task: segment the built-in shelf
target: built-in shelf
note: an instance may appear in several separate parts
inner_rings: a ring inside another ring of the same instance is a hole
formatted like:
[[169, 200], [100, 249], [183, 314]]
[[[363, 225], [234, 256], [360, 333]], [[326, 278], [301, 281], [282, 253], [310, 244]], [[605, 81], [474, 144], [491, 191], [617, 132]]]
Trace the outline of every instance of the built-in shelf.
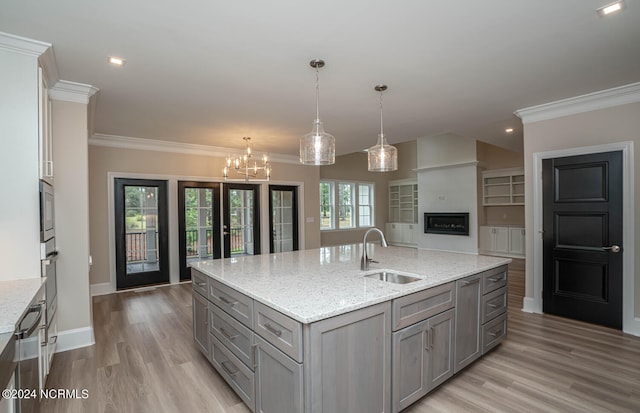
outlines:
[[389, 188], [389, 222], [400, 223], [418, 223], [418, 184], [414, 181], [402, 182], [390, 183]]
[[524, 205], [525, 201], [524, 189], [524, 171], [521, 169], [504, 169], [500, 170], [490, 170], [482, 172], [483, 180], [483, 206], [489, 206], [520, 205]]

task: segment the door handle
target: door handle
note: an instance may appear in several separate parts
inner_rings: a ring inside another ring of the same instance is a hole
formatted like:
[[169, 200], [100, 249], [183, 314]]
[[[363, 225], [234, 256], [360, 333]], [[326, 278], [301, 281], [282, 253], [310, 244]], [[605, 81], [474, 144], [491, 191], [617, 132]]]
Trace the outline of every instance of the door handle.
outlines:
[[227, 231], [223, 231], [223, 235], [228, 235], [231, 234]]
[[603, 247], [601, 248], [605, 251], [610, 251], [614, 253], [617, 253], [621, 251], [621, 247], [617, 245], [611, 245], [613, 246]]

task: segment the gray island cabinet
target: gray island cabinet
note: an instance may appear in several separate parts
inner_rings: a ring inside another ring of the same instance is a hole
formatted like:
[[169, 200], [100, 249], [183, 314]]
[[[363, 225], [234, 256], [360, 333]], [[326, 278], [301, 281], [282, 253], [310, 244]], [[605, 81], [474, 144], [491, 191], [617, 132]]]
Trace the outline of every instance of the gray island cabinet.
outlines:
[[[375, 270], [360, 272], [356, 265], [360, 247], [354, 245], [196, 263], [192, 265], [194, 340], [198, 348], [250, 409], [261, 413], [318, 412], [352, 413], [399, 412], [428, 393], [502, 340], [506, 333], [506, 259], [447, 253], [428, 252], [392, 247], [374, 250], [376, 258], [396, 271], [414, 274], [422, 281], [401, 285], [364, 277]], [[413, 268], [408, 259], [415, 260]]]

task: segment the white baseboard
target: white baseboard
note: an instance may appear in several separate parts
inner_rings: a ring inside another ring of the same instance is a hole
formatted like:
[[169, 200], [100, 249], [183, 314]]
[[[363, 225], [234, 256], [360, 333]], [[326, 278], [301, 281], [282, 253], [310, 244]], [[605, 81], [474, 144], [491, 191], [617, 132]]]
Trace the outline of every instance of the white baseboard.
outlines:
[[91, 284], [90, 286], [90, 290], [91, 296], [96, 296], [110, 294], [115, 292], [110, 282], [106, 283]]
[[91, 327], [85, 327], [76, 329], [63, 331], [59, 331], [57, 336], [58, 336], [56, 347], [56, 352], [66, 351], [84, 347], [94, 345], [95, 343], [93, 328]]
[[523, 302], [523, 306], [522, 310], [523, 312], [534, 313], [542, 314], [542, 310], [536, 303], [533, 297], [524, 297]]
[[640, 318], [636, 317], [630, 322], [625, 325], [623, 325], [623, 333], [628, 334], [640, 337]]

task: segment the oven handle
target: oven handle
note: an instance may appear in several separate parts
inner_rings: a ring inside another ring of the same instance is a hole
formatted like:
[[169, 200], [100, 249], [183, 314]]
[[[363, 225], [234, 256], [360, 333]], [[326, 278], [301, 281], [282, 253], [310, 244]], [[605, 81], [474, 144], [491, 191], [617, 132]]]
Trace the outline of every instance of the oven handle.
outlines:
[[25, 316], [30, 313], [36, 312], [38, 313], [36, 319], [33, 324], [29, 327], [16, 332], [17, 339], [23, 339], [29, 336], [39, 327], [42, 318], [43, 306], [43, 302], [31, 305]]
[[58, 256], [58, 251], [56, 250], [46, 255], [46, 260], [43, 260], [45, 265], [49, 265], [57, 260]]

